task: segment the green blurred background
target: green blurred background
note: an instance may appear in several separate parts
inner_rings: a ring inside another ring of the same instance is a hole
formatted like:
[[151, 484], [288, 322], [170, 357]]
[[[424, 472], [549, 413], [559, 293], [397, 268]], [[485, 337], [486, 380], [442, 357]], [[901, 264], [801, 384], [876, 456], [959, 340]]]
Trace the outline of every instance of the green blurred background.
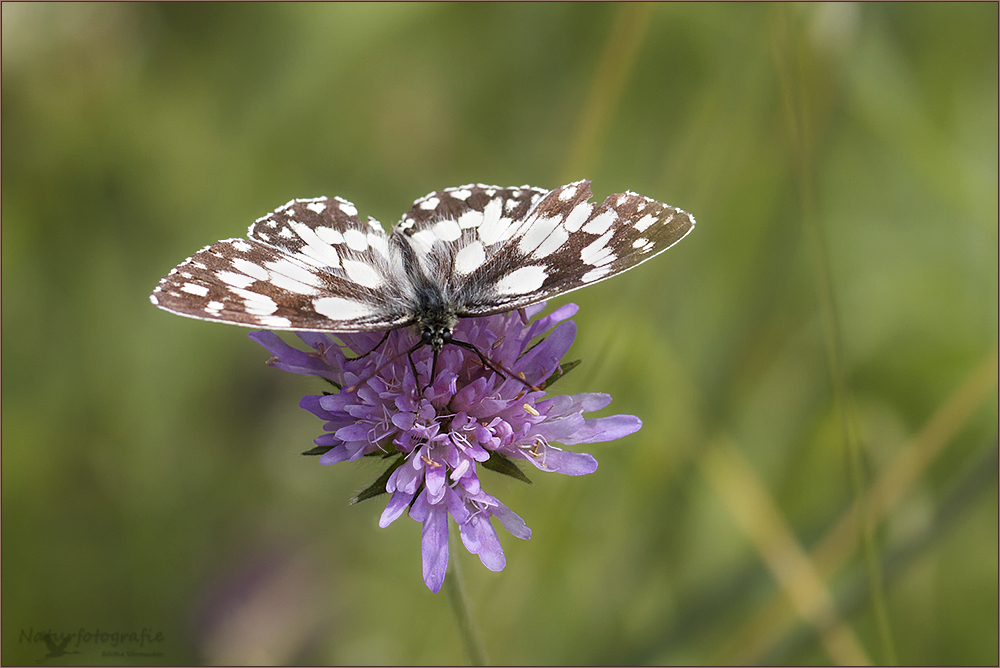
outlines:
[[[618, 5], [594, 4], [6, 4], [2, 5], [3, 663], [91, 664], [240, 663], [435, 664], [467, 661], [446, 596], [430, 594], [420, 578], [419, 525], [407, 518], [379, 530], [380, 501], [346, 504], [382, 470], [375, 463], [324, 467], [301, 455], [322, 427], [296, 403], [323, 385], [265, 367], [266, 354], [243, 330], [174, 317], [150, 306], [148, 292], [176, 264], [210, 241], [242, 234], [250, 222], [294, 197], [341, 195], [388, 226], [427, 191], [472, 182], [549, 187], [591, 177], [597, 197], [629, 189], [689, 210], [699, 225], [679, 246], [633, 272], [560, 299], [581, 305], [572, 357], [585, 360], [556, 390], [610, 392], [613, 412], [639, 414], [645, 428], [620, 442], [588, 446], [601, 468], [582, 479], [534, 474], [532, 486], [488, 473], [484, 483], [535, 530], [527, 543], [500, 532], [508, 567], [494, 574], [463, 550], [457, 553], [490, 661], [509, 664], [820, 663], [997, 664], [998, 656], [997, 328], [998, 230], [998, 4]], [[161, 632], [144, 646], [97, 636], [62, 658], [47, 658], [39, 633]]]

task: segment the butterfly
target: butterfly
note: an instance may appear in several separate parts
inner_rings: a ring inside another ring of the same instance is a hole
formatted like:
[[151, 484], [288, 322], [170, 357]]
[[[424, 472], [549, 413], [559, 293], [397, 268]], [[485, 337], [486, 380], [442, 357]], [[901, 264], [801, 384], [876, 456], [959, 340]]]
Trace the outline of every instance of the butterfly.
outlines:
[[227, 239], [208, 245], [180, 264], [161, 280], [149, 298], [156, 307], [187, 317], [266, 329], [329, 332], [374, 332], [416, 325], [421, 337], [420, 345], [430, 345], [436, 355], [450, 339], [458, 319], [507, 312], [576, 290], [631, 269], [673, 246], [693, 229], [696, 220], [690, 213], [629, 191], [610, 195], [600, 205], [591, 201], [590, 181], [583, 180], [549, 190], [526, 186], [506, 188], [476, 184], [438, 190], [416, 201], [388, 235], [373, 217], [363, 223], [354, 204], [340, 197], [293, 200], [251, 224], [246, 239]]

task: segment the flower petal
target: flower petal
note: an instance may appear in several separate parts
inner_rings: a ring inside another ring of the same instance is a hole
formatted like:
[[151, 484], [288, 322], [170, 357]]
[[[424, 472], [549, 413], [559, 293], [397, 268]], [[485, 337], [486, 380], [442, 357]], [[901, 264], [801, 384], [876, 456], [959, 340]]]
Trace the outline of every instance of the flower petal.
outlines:
[[478, 555], [484, 566], [493, 571], [502, 571], [506, 563], [504, 554], [499, 541], [486, 513], [476, 513], [470, 517], [468, 522], [460, 526], [462, 542], [470, 552]]
[[413, 493], [407, 493], [398, 491], [393, 493], [391, 498], [381, 515], [379, 521], [379, 527], [385, 528], [399, 517], [408, 507], [413, 497]]
[[288, 344], [271, 331], [253, 331], [248, 334], [250, 339], [266, 348], [276, 358], [270, 365], [281, 370], [304, 375], [320, 376], [338, 382], [341, 375], [324, 360], [317, 356], [298, 349]]
[[574, 322], [569, 321], [561, 324], [544, 340], [519, 359], [515, 369], [522, 372], [529, 378], [537, 378], [543, 380], [551, 375], [555, 370], [557, 365], [574, 341], [576, 334], [576, 326]]
[[338, 463], [346, 460], [350, 458], [350, 452], [346, 447], [340, 446], [332, 449], [321, 455], [319, 460], [321, 465], [328, 465]]
[[427, 517], [423, 522], [421, 548], [423, 567], [423, 577], [426, 585], [432, 592], [436, 593], [440, 590], [446, 574], [449, 555], [448, 544], [448, 513], [446, 509], [429, 505]]
[[598, 466], [597, 460], [587, 453], [568, 452], [551, 446], [544, 446], [541, 457], [527, 457], [528, 460], [541, 470], [557, 472], [566, 475], [575, 476], [588, 474], [594, 472]]
[[572, 436], [561, 439], [560, 442], [569, 445], [584, 443], [602, 442], [618, 439], [638, 431], [642, 426], [642, 422], [638, 417], [630, 415], [616, 415], [605, 417], [585, 420], [584, 425], [575, 432]]
[[491, 511], [493, 515], [499, 519], [506, 530], [516, 537], [525, 540], [530, 539], [531, 533], [531, 529], [527, 527], [523, 519], [504, 505], [498, 501], [496, 506]]

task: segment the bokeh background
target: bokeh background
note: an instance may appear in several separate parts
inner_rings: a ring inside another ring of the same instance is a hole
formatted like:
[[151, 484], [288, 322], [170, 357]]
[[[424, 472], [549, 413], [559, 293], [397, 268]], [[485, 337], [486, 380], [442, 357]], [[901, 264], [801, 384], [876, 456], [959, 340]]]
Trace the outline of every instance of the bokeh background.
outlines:
[[[48, 4], [2, 5], [2, 492], [2, 663], [91, 664], [245, 663], [452, 664], [469, 660], [445, 594], [431, 595], [420, 578], [419, 525], [407, 518], [379, 530], [382, 501], [346, 504], [382, 470], [375, 464], [323, 466], [302, 455], [322, 426], [296, 403], [323, 386], [264, 366], [268, 355], [240, 329], [174, 317], [150, 306], [147, 296], [161, 276], [205, 243], [242, 234], [250, 222], [294, 197], [341, 195], [388, 226], [427, 191], [472, 182], [550, 187], [591, 177], [598, 198], [629, 188], [693, 212], [699, 225], [678, 247], [634, 271], [561, 299], [581, 305], [572, 357], [584, 361], [556, 390], [611, 392], [610, 412], [639, 414], [645, 428], [624, 440], [587, 447], [601, 467], [584, 479], [534, 474], [532, 486], [488, 473], [484, 483], [535, 530], [526, 543], [500, 532], [508, 567], [494, 574], [463, 550], [455, 552], [490, 661], [509, 664], [998, 663], [997, 325], [998, 321], [998, 8], [996, 4]], [[143, 633], [155, 640], [84, 634], [75, 654], [48, 659], [41, 633]]]

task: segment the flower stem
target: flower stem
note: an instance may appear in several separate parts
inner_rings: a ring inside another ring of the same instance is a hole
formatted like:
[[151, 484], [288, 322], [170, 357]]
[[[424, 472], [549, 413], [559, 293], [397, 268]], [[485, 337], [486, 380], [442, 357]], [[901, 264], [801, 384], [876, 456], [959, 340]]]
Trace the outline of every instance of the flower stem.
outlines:
[[473, 620], [463, 584], [459, 557], [461, 556], [456, 548], [460, 545], [462, 541], [454, 539], [456, 529], [452, 524], [449, 531], [450, 550], [451, 556], [448, 563], [448, 571], [444, 584], [458, 626], [459, 632], [466, 647], [471, 665], [482, 666], [488, 664], [486, 653], [477, 626]]

